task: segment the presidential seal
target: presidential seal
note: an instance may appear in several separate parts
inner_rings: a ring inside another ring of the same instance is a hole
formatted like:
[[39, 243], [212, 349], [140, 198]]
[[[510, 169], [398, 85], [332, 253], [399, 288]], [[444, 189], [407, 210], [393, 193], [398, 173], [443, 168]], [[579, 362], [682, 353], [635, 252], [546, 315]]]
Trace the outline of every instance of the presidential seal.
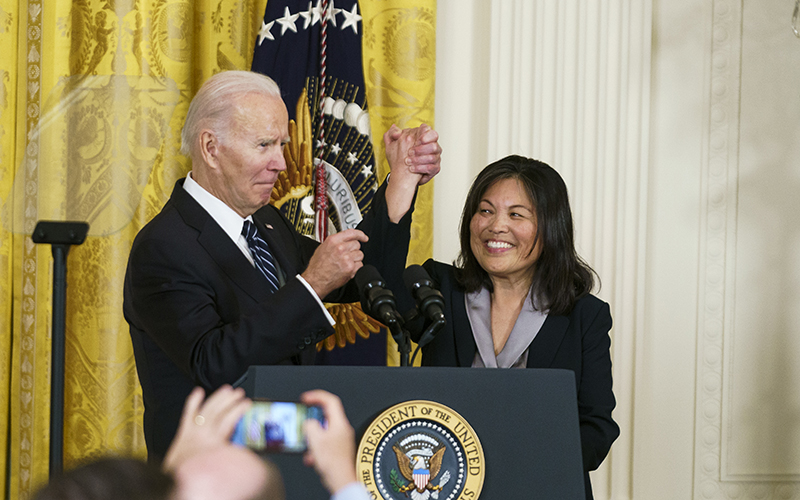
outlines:
[[417, 400], [400, 403], [386, 410], [375, 419], [366, 430], [359, 444], [357, 460], [357, 474], [374, 499], [393, 500], [409, 499], [416, 500], [473, 500], [478, 498], [483, 485], [485, 468], [483, 449], [477, 436], [467, 421], [450, 408], [432, 401]]

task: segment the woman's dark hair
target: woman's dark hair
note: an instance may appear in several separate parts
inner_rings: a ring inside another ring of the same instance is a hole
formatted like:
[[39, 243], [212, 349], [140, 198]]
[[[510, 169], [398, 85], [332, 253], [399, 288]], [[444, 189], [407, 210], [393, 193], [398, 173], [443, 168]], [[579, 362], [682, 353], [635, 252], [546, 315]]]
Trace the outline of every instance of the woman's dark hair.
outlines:
[[536, 263], [531, 287], [534, 307], [540, 310], [547, 310], [556, 315], [570, 313], [576, 300], [592, 291], [596, 273], [576, 252], [574, 245], [573, 223], [566, 185], [559, 174], [552, 167], [542, 162], [512, 154], [487, 166], [478, 174], [469, 191], [462, 215], [460, 229], [460, 254], [455, 263], [458, 283], [468, 292], [473, 292], [485, 287], [492, 292], [492, 283], [488, 274], [480, 265], [472, 251], [470, 241], [470, 224], [486, 191], [496, 182], [506, 179], [514, 179], [519, 181], [533, 205], [537, 220], [537, 230], [536, 239], [542, 242], [541, 253]]

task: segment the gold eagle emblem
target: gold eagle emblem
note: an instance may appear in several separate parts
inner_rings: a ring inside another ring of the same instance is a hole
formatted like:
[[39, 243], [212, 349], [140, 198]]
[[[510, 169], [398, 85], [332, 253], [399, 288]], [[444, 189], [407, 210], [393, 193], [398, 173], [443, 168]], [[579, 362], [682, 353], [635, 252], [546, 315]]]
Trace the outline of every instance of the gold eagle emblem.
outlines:
[[[296, 105], [296, 120], [290, 120], [289, 125], [290, 140], [284, 149], [284, 153], [287, 169], [280, 174], [271, 194], [271, 203], [289, 218], [300, 233], [308, 236], [313, 235], [313, 175], [314, 169], [312, 123], [308, 105], [308, 98], [305, 89]], [[363, 338], [368, 338], [370, 334], [378, 332], [382, 325], [364, 313], [358, 303], [347, 303], [343, 304], [326, 304], [327, 309], [336, 322], [335, 334], [318, 343], [317, 349], [332, 350], [335, 346], [344, 347], [349, 343], [355, 343], [357, 335]]]

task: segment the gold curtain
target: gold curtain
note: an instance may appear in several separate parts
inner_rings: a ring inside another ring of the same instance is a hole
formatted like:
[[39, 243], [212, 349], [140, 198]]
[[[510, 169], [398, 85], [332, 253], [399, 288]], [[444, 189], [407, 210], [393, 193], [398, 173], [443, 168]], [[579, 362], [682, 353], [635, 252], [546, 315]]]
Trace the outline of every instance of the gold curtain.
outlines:
[[10, 441], [0, 473], [9, 468], [8, 486], [11, 498], [27, 498], [48, 476], [50, 330], [52, 273], [50, 248], [32, 244], [29, 236], [37, 219], [86, 220], [92, 225], [86, 243], [72, 248], [68, 260], [64, 456], [65, 467], [108, 453], [144, 455], [141, 419], [143, 408], [126, 324], [121, 313], [123, 277], [131, 241], [141, 226], [157, 212], [169, 196], [174, 181], [186, 173], [189, 164], [178, 154], [181, 124], [189, 101], [202, 82], [216, 71], [249, 67], [253, 44], [266, 1], [83, 0], [3, 2], [0, 16], [3, 101], [2, 129], [2, 211], [3, 307], [12, 311], [3, 324], [4, 353], [12, 352], [4, 364], [3, 416], [10, 413]]
[[[33, 244], [29, 236], [37, 220], [87, 220], [92, 226], [85, 244], [71, 248], [68, 259], [64, 467], [110, 453], [145, 456], [141, 422], [143, 407], [127, 327], [121, 312], [123, 278], [130, 246], [137, 231], [161, 209], [173, 186], [190, 168], [186, 159], [179, 155], [180, 131], [189, 101], [205, 79], [221, 70], [250, 68], [253, 46], [267, 0], [0, 0], [0, 163], [0, 392], [0, 441], [4, 450], [0, 471], [11, 498], [27, 499], [47, 478], [48, 458], [52, 259], [49, 246]], [[403, 127], [433, 121], [435, 0], [362, 0], [365, 72], [376, 139], [393, 122]], [[410, 262], [420, 262], [431, 254], [431, 188], [427, 187], [418, 197]]]
[[[415, 127], [423, 123], [434, 126], [435, 68], [435, 48], [436, 4], [435, 0], [360, 1], [362, 10], [364, 31], [363, 61], [375, 156], [383, 160], [379, 167], [380, 179], [389, 171], [385, 159], [382, 135], [393, 123], [402, 128]], [[416, 200], [408, 260], [408, 264], [421, 264], [433, 255], [433, 181], [421, 188]], [[387, 365], [399, 367], [399, 356], [396, 342], [387, 334]]]

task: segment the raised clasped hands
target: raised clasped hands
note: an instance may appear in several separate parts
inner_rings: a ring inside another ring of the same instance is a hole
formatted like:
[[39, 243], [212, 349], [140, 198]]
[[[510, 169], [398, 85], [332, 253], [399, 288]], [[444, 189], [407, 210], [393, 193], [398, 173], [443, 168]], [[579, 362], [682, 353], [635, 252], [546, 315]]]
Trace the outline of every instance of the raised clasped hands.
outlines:
[[442, 150], [438, 142], [438, 133], [425, 123], [413, 129], [399, 129], [394, 123], [384, 135], [384, 142], [387, 159], [391, 168], [392, 178], [403, 178], [409, 176], [417, 180], [416, 185], [423, 185], [432, 179], [440, 170], [441, 156]]
[[417, 187], [429, 182], [440, 170], [441, 156], [442, 150], [438, 143], [438, 133], [427, 125], [424, 124], [414, 129], [400, 129], [394, 125], [384, 134], [384, 141], [387, 159], [391, 169], [391, 177], [388, 182], [386, 193], [386, 199], [389, 218], [391, 222], [398, 223], [411, 207]]

